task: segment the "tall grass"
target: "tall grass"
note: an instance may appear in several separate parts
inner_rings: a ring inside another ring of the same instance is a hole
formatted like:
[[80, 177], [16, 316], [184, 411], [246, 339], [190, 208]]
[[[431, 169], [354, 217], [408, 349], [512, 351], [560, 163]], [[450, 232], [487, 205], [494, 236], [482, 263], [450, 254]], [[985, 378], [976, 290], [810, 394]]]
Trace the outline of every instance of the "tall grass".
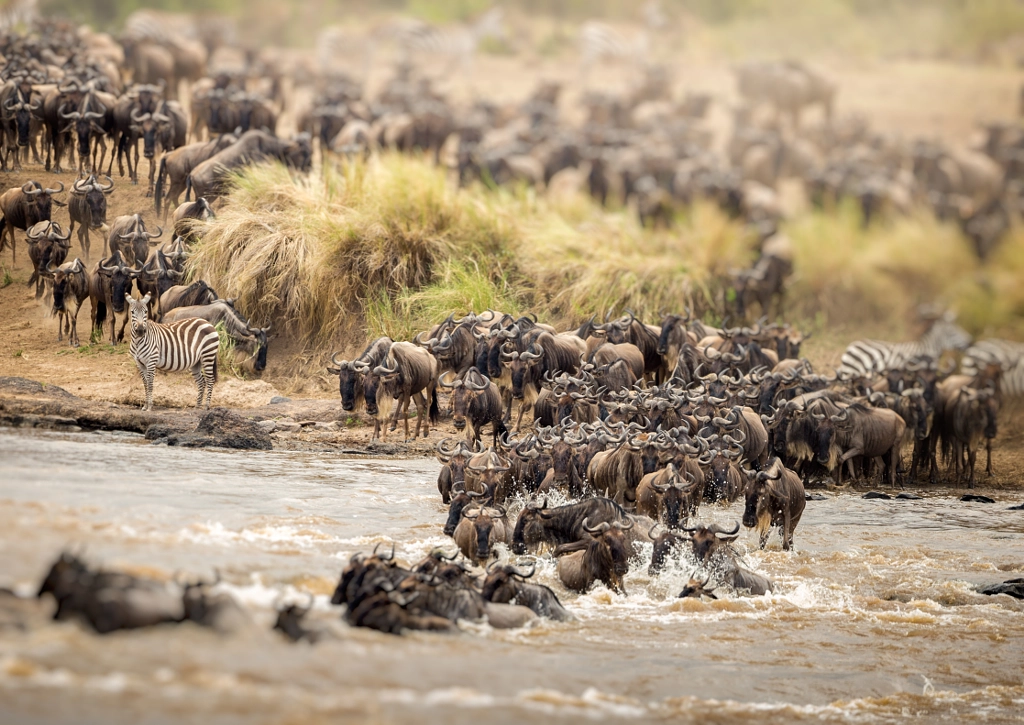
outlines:
[[[326, 168], [320, 177], [295, 179], [280, 165], [251, 168], [233, 178], [233, 187], [216, 219], [200, 224], [201, 241], [190, 260], [190, 276], [206, 279], [224, 296], [235, 297], [251, 319], [272, 320], [309, 352], [351, 351], [376, 334], [405, 339], [456, 311], [494, 309], [515, 314], [529, 311], [565, 330], [586, 318], [631, 309], [647, 319], [687, 306], [716, 320], [729, 313], [724, 307], [730, 270], [747, 265], [754, 258], [751, 235], [709, 203], [696, 203], [669, 231], [641, 229], [630, 210], [606, 211], [583, 196], [554, 204], [525, 187], [492, 189], [479, 184], [458, 191], [447, 185], [443, 171], [422, 158], [385, 154], [367, 161]], [[923, 213], [862, 227], [855, 206], [842, 206], [833, 213], [808, 213], [784, 225], [792, 240], [795, 272], [787, 294], [787, 317], [808, 326], [860, 325], [896, 340], [912, 333], [905, 325], [919, 304], [939, 302], [960, 310], [962, 320], [975, 332], [1024, 334], [1024, 236], [1015, 231], [987, 267], [979, 264], [956, 228]]]

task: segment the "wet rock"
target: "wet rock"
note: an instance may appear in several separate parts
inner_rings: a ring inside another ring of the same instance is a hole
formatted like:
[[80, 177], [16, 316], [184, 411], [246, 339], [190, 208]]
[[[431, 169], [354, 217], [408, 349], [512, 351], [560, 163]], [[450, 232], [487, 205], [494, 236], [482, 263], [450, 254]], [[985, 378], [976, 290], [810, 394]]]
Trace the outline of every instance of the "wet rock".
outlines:
[[19, 414], [0, 413], [0, 424], [16, 427], [68, 431], [80, 431], [81, 429], [76, 418], [66, 416], [54, 415]]
[[1008, 507], [1008, 510], [1024, 510], [1024, 503], [1014, 506], [1012, 506]]
[[915, 494], [903, 492], [897, 495], [895, 499], [906, 500], [920, 500], [923, 498]]
[[376, 453], [391, 455], [395, 455], [406, 451], [407, 447], [403, 445], [378, 441], [370, 441], [366, 447], [366, 451]]
[[292, 400], [291, 398], [284, 396], [273, 396], [268, 403], [271, 405], [275, 405], [287, 403], [291, 402]]
[[256, 422], [242, 417], [222, 408], [214, 408], [203, 415], [195, 429], [185, 433], [173, 433], [167, 436], [167, 444], [188, 447], [219, 447], [241, 449], [272, 450], [270, 434]]
[[865, 499], [870, 499], [891, 500], [892, 496], [886, 493], [877, 491], [871, 491], [865, 494], [860, 498]]
[[1024, 578], [1016, 578], [1005, 582], [988, 586], [978, 590], [983, 594], [989, 595], [1006, 594], [1017, 599], [1024, 599]]
[[75, 396], [59, 386], [50, 385], [19, 377], [0, 377], [0, 392], [17, 395], [45, 396], [53, 398], [74, 398]]
[[959, 500], [965, 502], [990, 503], [995, 503], [995, 500], [986, 496], [971, 494], [965, 494]]
[[828, 497], [821, 494], [805, 494], [805, 501], [820, 501], [828, 499]]

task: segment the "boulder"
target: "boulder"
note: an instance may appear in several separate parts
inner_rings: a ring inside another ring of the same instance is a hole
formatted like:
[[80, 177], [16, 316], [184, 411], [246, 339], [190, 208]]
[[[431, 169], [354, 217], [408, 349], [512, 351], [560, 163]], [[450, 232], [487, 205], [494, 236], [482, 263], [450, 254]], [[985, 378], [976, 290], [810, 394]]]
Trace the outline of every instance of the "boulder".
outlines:
[[965, 494], [959, 500], [965, 502], [990, 503], [988, 504], [995, 503], [995, 500], [989, 497], [980, 495], [970, 494]]
[[990, 595], [1005, 594], [1018, 599], [1024, 599], [1024, 578], [1016, 578], [1005, 582], [984, 587], [978, 590], [983, 594]]
[[886, 493], [877, 491], [871, 491], [865, 494], [860, 498], [866, 499], [870, 499], [891, 500], [892, 496]]
[[240, 449], [271, 450], [272, 444], [269, 432], [258, 423], [231, 412], [223, 408], [215, 408], [204, 413], [195, 429], [190, 431], [155, 430], [151, 436], [150, 431], [159, 426], [151, 426], [146, 435], [147, 439], [152, 439], [172, 445], [187, 447], [218, 447]]

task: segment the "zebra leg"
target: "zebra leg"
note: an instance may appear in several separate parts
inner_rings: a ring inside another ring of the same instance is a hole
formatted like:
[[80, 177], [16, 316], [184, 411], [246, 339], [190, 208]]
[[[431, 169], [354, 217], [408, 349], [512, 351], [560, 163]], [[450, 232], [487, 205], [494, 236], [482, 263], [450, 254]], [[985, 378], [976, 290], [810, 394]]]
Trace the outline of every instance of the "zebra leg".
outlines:
[[136, 359], [136, 363], [142, 377], [145, 391], [145, 403], [143, 410], [148, 411], [152, 409], [153, 385], [155, 373], [155, 366], [146, 365]]
[[197, 391], [196, 408], [202, 407], [207, 386], [206, 376], [201, 361], [190, 370], [197, 386]]

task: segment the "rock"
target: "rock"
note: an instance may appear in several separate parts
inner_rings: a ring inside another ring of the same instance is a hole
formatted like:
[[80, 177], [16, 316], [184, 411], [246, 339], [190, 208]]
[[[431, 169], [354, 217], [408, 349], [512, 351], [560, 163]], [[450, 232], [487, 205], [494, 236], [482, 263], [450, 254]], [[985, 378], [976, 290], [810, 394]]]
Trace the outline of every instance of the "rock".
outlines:
[[277, 421], [273, 420], [263, 420], [257, 422], [257, 425], [269, 433], [271, 433], [275, 431], [277, 427]]
[[1024, 599], [1024, 578], [1017, 578], [997, 584], [991, 585], [978, 590], [983, 594], [990, 595], [1005, 594], [1018, 599]]
[[319, 422], [315, 423], [315, 428], [318, 430], [331, 431], [335, 431], [339, 429], [339, 424], [336, 420], [331, 422]]
[[271, 405], [275, 405], [280, 404], [287, 403], [291, 402], [291, 398], [284, 396], [273, 396], [268, 403]]
[[883, 492], [875, 491], [871, 491], [865, 494], [860, 498], [865, 499], [872, 499], [891, 500], [892, 496]]
[[289, 419], [275, 420], [275, 432], [295, 433], [301, 431], [302, 426], [294, 421]]
[[819, 501], [826, 500], [829, 498], [821, 494], [805, 494], [805, 501]]
[[897, 495], [895, 499], [908, 500], [920, 500], [923, 498], [915, 494], [909, 493], [904, 492]]
[[219, 447], [241, 449], [272, 450], [270, 434], [256, 422], [246, 419], [223, 408], [214, 408], [204, 414], [193, 431], [184, 433], [172, 433], [167, 436], [167, 444], [188, 447]]
[[972, 494], [965, 494], [959, 500], [965, 502], [990, 503], [995, 503], [995, 500], [991, 498], [985, 496]]
[[0, 377], [0, 391], [11, 394], [38, 396], [44, 395], [53, 398], [74, 398], [77, 397], [62, 388], [54, 385], [50, 385], [19, 377]]
[[379, 453], [387, 455], [396, 455], [407, 451], [407, 447], [402, 445], [377, 441], [370, 441], [366, 447], [366, 451], [375, 453]]
[[146, 440], [166, 442], [166, 439], [172, 435], [183, 434], [188, 432], [187, 428], [159, 423], [154, 423], [147, 428], [144, 435]]
[[1024, 503], [1014, 506], [1008, 507], [1008, 510], [1024, 510]]

